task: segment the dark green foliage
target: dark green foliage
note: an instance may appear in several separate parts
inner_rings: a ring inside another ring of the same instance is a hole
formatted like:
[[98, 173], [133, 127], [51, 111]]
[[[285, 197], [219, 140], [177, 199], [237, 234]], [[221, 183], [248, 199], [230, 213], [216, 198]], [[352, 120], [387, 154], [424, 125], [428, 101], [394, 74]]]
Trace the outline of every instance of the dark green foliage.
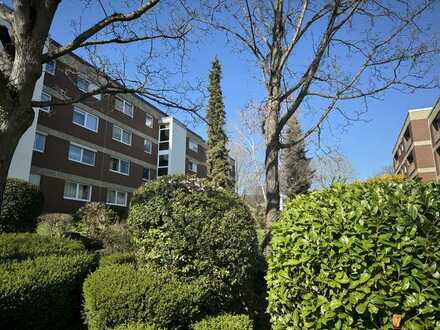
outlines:
[[81, 304], [80, 294], [82, 284], [85, 278], [96, 266], [97, 258], [92, 255], [79, 254], [73, 255], [40, 257], [18, 262], [7, 262], [0, 264], [0, 329], [65, 329], [71, 326], [74, 321], [80, 317], [79, 313]]
[[109, 255], [105, 255], [100, 258], [100, 263], [99, 261], [100, 266], [110, 265], [117, 264], [135, 264], [136, 262], [136, 258], [134, 253], [132, 252], [117, 252]]
[[55, 238], [29, 233], [11, 233], [9, 234], [0, 234], [0, 262], [3, 262], [7, 260], [19, 260], [31, 258], [35, 258], [40, 256], [59, 255], [66, 255], [84, 252], [84, 245], [80, 242], [64, 238]]
[[8, 179], [5, 188], [0, 216], [0, 232], [18, 232], [33, 231], [37, 224], [37, 217], [41, 214], [44, 200], [41, 192], [38, 187], [22, 180], [14, 179]]
[[228, 188], [232, 188], [233, 184], [231, 176], [231, 165], [229, 161], [229, 156], [226, 148], [227, 142], [227, 137], [224, 131], [225, 119], [225, 114], [222, 91], [220, 86], [221, 78], [221, 66], [218, 58], [215, 58], [213, 62], [209, 77], [209, 101], [207, 113], [208, 135], [208, 150], [207, 155], [208, 173], [208, 177], [212, 182], [221, 187]]
[[[299, 143], [287, 149], [283, 149], [281, 153], [281, 162], [282, 166], [281, 173], [281, 192], [288, 197], [291, 197], [308, 191], [312, 183], [314, 172], [311, 167], [311, 159], [307, 158], [304, 141]], [[294, 116], [289, 120], [287, 128], [286, 141], [288, 143], [292, 143], [300, 140], [303, 134], [297, 118]]]
[[187, 329], [190, 324], [200, 319], [205, 305], [205, 293], [200, 282], [186, 283], [165, 272], [156, 272], [146, 268], [137, 270], [131, 265], [111, 265], [100, 268], [89, 277], [84, 284], [85, 312], [89, 330], [112, 328], [122, 324], [129, 324], [133, 322], [141, 322], [152, 324], [156, 327], [168, 329]]
[[391, 318], [393, 314], [403, 314], [403, 329], [436, 329], [440, 327], [440, 225], [440, 184], [426, 184], [414, 180], [403, 182], [383, 181], [379, 180], [375, 182], [347, 185], [337, 184], [328, 189], [295, 198], [288, 204], [279, 222], [274, 225], [271, 254], [268, 262], [269, 310], [274, 329], [392, 329]]
[[114, 330], [158, 330], [158, 328], [154, 328], [154, 327], [143, 323], [137, 322], [136, 323], [124, 324], [116, 327]]
[[186, 177], [173, 177], [167, 176], [151, 182], [140, 188], [133, 195], [128, 222], [133, 229], [134, 239], [140, 248], [138, 255], [140, 261], [171, 272], [184, 279], [191, 280], [201, 278], [226, 299], [239, 295], [242, 288], [249, 285], [254, 274], [258, 252], [255, 226], [249, 210], [235, 194], [228, 190], [217, 188], [206, 180]]
[[195, 330], [253, 330], [252, 322], [247, 315], [232, 315], [226, 314], [223, 315], [205, 319], [193, 325], [192, 329]]

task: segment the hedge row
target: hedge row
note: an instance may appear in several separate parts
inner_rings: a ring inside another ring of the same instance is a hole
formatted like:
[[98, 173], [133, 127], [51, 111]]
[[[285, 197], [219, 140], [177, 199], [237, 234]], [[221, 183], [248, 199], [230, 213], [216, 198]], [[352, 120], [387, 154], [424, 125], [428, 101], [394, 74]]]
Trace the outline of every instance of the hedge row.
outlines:
[[9, 234], [0, 234], [0, 262], [3, 262], [7, 260], [19, 260], [51, 255], [64, 255], [81, 253], [85, 251], [84, 246], [81, 242], [64, 238], [54, 238], [47, 236], [42, 236], [37, 234], [27, 233], [18, 233], [16, 234], [13, 233]]
[[274, 329], [392, 329], [392, 316], [402, 315], [403, 329], [440, 329], [440, 184], [425, 184], [415, 181], [374, 180], [369, 182], [349, 185], [336, 185], [326, 190], [315, 192], [294, 199], [288, 203], [279, 222], [274, 224], [271, 252], [268, 262], [269, 310]]
[[217, 317], [208, 318], [197, 323], [192, 326], [192, 330], [252, 330], [253, 328], [252, 322], [247, 315], [234, 315], [224, 314], [226, 315], [215, 316]]
[[147, 269], [136, 270], [132, 265], [114, 265], [101, 267], [87, 278], [84, 285], [85, 312], [89, 329], [92, 330], [112, 328], [126, 323], [141, 322], [147, 324], [152, 324], [156, 327], [168, 329], [186, 329], [195, 321], [199, 320], [204, 314], [203, 310], [206, 303], [206, 292], [202, 288], [201, 283], [185, 283], [166, 273], [159, 274]]
[[96, 268], [98, 260], [94, 255], [79, 254], [77, 255], [53, 256], [39, 257], [22, 261], [13, 261], [0, 264], [0, 329], [65, 329], [80, 317], [79, 313], [81, 304], [81, 291], [82, 283], [89, 273]]

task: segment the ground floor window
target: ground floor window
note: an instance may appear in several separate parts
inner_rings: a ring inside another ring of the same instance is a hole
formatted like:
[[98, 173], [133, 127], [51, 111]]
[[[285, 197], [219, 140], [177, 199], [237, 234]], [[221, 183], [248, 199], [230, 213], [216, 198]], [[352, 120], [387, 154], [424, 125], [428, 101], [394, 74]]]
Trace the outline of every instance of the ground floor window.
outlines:
[[114, 190], [107, 190], [107, 196], [106, 200], [108, 205], [126, 206], [127, 204], [127, 192], [123, 192]]
[[64, 192], [64, 198], [67, 199], [82, 201], [90, 201], [91, 199], [92, 186], [73, 182], [67, 182], [65, 183]]

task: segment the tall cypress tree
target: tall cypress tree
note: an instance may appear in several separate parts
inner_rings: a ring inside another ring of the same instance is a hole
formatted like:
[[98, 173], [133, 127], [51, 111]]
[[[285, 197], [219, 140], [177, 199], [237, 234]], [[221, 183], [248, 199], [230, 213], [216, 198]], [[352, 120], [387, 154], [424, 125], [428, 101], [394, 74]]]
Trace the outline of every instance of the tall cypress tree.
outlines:
[[217, 56], [212, 63], [212, 65], [209, 76], [209, 101], [207, 114], [208, 130], [208, 150], [207, 154], [208, 172], [208, 178], [217, 185], [226, 188], [232, 188], [233, 184], [231, 176], [231, 168], [230, 166], [228, 152], [226, 148], [227, 141], [227, 137], [224, 131], [225, 119], [225, 113], [222, 93], [220, 84], [221, 80], [221, 66]]
[[[311, 167], [311, 159], [306, 156], [305, 144], [303, 141], [290, 148], [284, 149], [281, 155], [281, 161], [282, 165], [281, 174], [281, 192], [289, 198], [298, 194], [306, 192], [310, 188], [313, 179], [314, 171]], [[289, 121], [287, 127], [286, 138], [289, 143], [300, 139], [302, 135], [302, 131], [297, 119], [294, 115]]]

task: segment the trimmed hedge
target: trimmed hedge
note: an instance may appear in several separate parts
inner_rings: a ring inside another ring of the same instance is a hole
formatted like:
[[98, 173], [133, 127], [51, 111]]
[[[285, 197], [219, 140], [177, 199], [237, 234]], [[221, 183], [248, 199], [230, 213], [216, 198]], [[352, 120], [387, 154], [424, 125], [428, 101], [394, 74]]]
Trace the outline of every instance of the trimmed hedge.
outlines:
[[158, 330], [158, 328], [153, 328], [155, 327], [146, 324], [140, 323], [129, 323], [131, 324], [126, 324], [115, 327], [114, 330]]
[[252, 322], [247, 315], [232, 315], [227, 314], [218, 316], [206, 319], [199, 322], [193, 325], [192, 329], [195, 330], [252, 330], [253, 328]]
[[0, 234], [0, 262], [4, 262], [6, 260], [34, 258], [42, 256], [55, 255], [64, 255], [80, 253], [85, 251], [84, 245], [81, 242], [72, 240], [65, 238], [55, 238], [29, 233], [12, 233], [10, 234]]
[[102, 266], [117, 264], [135, 264], [136, 262], [136, 258], [134, 253], [132, 252], [119, 252], [108, 255], [101, 256], [100, 260], [99, 265]]
[[131, 201], [128, 222], [132, 228], [135, 243], [140, 247], [138, 254], [139, 260], [156, 268], [167, 270], [186, 280], [202, 279], [227, 300], [234, 296], [239, 296], [243, 287], [249, 285], [255, 272], [258, 254], [257, 237], [254, 222], [249, 210], [235, 193], [214, 186], [206, 180], [182, 176], [164, 176], [141, 187], [135, 192]]
[[33, 231], [37, 224], [37, 218], [42, 212], [44, 200], [43, 195], [38, 187], [25, 181], [17, 179], [8, 179], [6, 183], [0, 215], [0, 232], [18, 232]]
[[297, 197], [288, 203], [279, 222], [274, 224], [271, 251], [268, 262], [269, 311], [274, 329], [392, 329], [391, 319], [394, 314], [403, 315], [403, 329], [436, 329], [440, 327], [440, 225], [440, 184], [426, 184], [416, 181], [379, 181], [346, 185], [337, 184], [328, 189]]
[[200, 283], [185, 283], [170, 275], [165, 273], [158, 274], [149, 269], [136, 270], [132, 265], [110, 265], [100, 268], [88, 277], [84, 284], [85, 313], [89, 330], [113, 328], [119, 325], [135, 322], [143, 322], [147, 324], [152, 324], [156, 327], [170, 329], [187, 329], [190, 324], [200, 319], [203, 314], [202, 310], [205, 304], [206, 294], [201, 287]]
[[92, 255], [79, 254], [75, 255], [40, 257], [19, 262], [14, 261], [0, 264], [0, 329], [65, 329], [79, 318], [81, 286], [85, 278], [97, 265], [97, 258]]

